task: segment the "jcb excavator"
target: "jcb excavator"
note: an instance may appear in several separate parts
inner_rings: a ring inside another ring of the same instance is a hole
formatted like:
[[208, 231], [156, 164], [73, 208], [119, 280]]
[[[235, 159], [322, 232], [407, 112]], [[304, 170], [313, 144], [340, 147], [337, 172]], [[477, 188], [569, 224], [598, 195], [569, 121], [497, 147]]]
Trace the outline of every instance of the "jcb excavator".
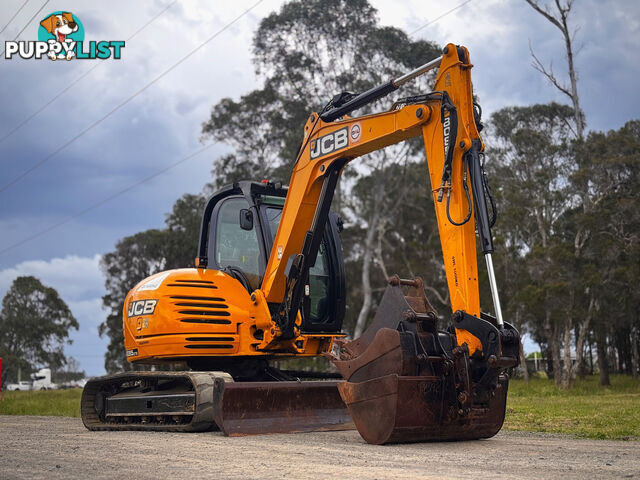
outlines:
[[[268, 182], [238, 182], [215, 193], [207, 203], [203, 216], [195, 267], [162, 272], [141, 281], [127, 295], [122, 313], [127, 360], [137, 365], [184, 361], [192, 371], [128, 372], [90, 380], [82, 393], [82, 420], [89, 430], [139, 429], [169, 431], [199, 431], [218, 428], [228, 435], [357, 428], [367, 443], [378, 443], [487, 438], [498, 432], [504, 420], [508, 382], [507, 369], [518, 365], [519, 333], [502, 318], [492, 261], [493, 245], [488, 201], [491, 197], [483, 167], [483, 144], [480, 135], [480, 110], [473, 100], [468, 49], [449, 43], [440, 57], [398, 78], [360, 94], [343, 93], [335, 96], [320, 113], [310, 113], [288, 188]], [[345, 275], [339, 236], [340, 221], [329, 209], [339, 176], [352, 159], [420, 135], [424, 141], [453, 315], [448, 328], [438, 330], [439, 316], [428, 301], [420, 278], [405, 280], [393, 275], [372, 322], [360, 338], [348, 342], [341, 330], [345, 309]], [[347, 114], [391, 93], [407, 82], [438, 67], [434, 92], [398, 99], [388, 111], [357, 117]], [[282, 371], [268, 364], [271, 360], [318, 356], [329, 356], [340, 374], [314, 374], [315, 381], [304, 380], [304, 372]], [[475, 230], [487, 265], [496, 317], [480, 312]]]

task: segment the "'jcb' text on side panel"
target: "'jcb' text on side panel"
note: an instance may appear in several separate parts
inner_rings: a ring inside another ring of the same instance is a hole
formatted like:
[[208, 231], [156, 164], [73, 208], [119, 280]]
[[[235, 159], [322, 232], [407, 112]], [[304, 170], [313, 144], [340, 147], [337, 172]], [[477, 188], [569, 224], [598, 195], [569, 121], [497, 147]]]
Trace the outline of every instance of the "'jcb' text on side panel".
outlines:
[[348, 127], [343, 128], [318, 138], [311, 144], [310, 156], [311, 160], [321, 157], [348, 146]]

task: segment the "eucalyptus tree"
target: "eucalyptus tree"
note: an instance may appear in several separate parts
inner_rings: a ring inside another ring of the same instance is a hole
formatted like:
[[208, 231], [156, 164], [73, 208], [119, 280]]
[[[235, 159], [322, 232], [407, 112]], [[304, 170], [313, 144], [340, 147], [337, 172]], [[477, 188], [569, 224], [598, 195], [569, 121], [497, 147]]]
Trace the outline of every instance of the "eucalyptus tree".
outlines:
[[55, 289], [44, 285], [34, 276], [19, 276], [14, 281], [2, 300], [2, 308], [0, 312], [0, 356], [4, 361], [3, 382], [16, 381], [19, 369], [26, 373], [36, 368], [45, 366], [54, 369], [64, 366], [68, 362], [64, 352], [64, 346], [71, 343], [69, 336], [71, 330], [80, 328], [78, 323], [67, 305], [60, 297]]
[[[573, 127], [573, 113], [570, 107], [555, 103], [522, 107], [507, 107], [491, 115], [489, 132], [491, 149], [488, 153], [491, 160], [488, 164], [496, 193], [496, 200], [500, 208], [500, 221], [494, 230], [515, 258], [524, 257], [527, 261], [518, 263], [526, 272], [529, 283], [523, 287], [528, 294], [520, 297], [526, 310], [518, 313], [534, 324], [534, 336], [550, 350], [555, 381], [560, 382], [561, 350], [561, 332], [572, 314], [571, 307], [566, 301], [569, 279], [559, 276], [558, 259], [562, 245], [557, 239], [559, 218], [576, 202], [571, 190], [569, 179], [575, 168], [571, 153], [570, 132]], [[505, 278], [507, 285], [521, 277], [522, 272], [511, 270], [511, 278]]]

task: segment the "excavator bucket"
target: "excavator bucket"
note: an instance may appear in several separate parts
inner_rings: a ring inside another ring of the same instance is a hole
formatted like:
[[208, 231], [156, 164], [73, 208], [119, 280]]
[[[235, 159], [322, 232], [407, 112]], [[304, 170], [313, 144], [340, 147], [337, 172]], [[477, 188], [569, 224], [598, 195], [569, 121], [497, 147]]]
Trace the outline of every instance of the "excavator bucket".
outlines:
[[[488, 339], [483, 358], [469, 358], [467, 345], [457, 346], [454, 331], [437, 331], [437, 314], [425, 296], [422, 279], [402, 280], [392, 277], [373, 321], [360, 338], [342, 343], [340, 356], [330, 358], [347, 381], [338, 385], [339, 391], [360, 434], [368, 443], [377, 444], [448, 440], [465, 440], [491, 437], [499, 431], [504, 421], [508, 380], [505, 369], [516, 365], [519, 338], [514, 328], [506, 324], [504, 333], [499, 331], [489, 318], [476, 320], [470, 328], [480, 339], [495, 338], [491, 343]], [[401, 286], [410, 286], [406, 296]]]
[[360, 434], [366, 442], [373, 444], [402, 443], [445, 440], [468, 440], [492, 437], [500, 430], [504, 421], [507, 389], [507, 378], [500, 379], [494, 396], [486, 407], [481, 409], [472, 409], [466, 414], [459, 413], [457, 398], [448, 396], [447, 387], [442, 379], [434, 376], [404, 376], [392, 374], [360, 383], [346, 383], [339, 387], [341, 396], [346, 404]]

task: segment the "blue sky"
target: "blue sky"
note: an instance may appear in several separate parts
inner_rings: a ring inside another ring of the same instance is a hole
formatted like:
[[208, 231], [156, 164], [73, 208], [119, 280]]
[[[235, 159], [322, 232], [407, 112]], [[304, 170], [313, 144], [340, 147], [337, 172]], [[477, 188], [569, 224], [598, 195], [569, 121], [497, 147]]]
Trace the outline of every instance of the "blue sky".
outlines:
[[[200, 128], [212, 105], [224, 97], [236, 97], [260, 85], [251, 65], [251, 38], [261, 18], [282, 5], [280, 0], [266, 0], [147, 90], [28, 175], [0, 193], [0, 250], [19, 242], [19, 246], [0, 254], [0, 297], [17, 275], [34, 275], [59, 291], [82, 325], [67, 350], [90, 375], [102, 374], [106, 340], [98, 339], [97, 326], [106, 316], [100, 306], [104, 280], [99, 268], [99, 256], [111, 250], [119, 238], [150, 228], [161, 227], [175, 199], [187, 192], [197, 193], [207, 183], [214, 160], [229, 148], [220, 144], [92, 211], [28, 242], [23, 240], [200, 149]], [[252, 5], [256, 1], [210, 2], [203, 0], [179, 0], [125, 46], [121, 61], [108, 60], [0, 144], [0, 189], [85, 129]], [[564, 79], [565, 66], [561, 33], [521, 0], [474, 0], [414, 35], [443, 44], [452, 42], [468, 46], [474, 66], [474, 85], [486, 115], [503, 106], [565, 100], [531, 65], [529, 46]], [[636, 49], [640, 35], [640, 1], [576, 1], [571, 25], [578, 28], [575, 39], [581, 99], [590, 129], [609, 130], [640, 116], [637, 83], [640, 67]], [[95, 61], [5, 60], [0, 58], [0, 138], [93, 66]], [[51, 1], [26, 29], [19, 39], [36, 40], [39, 21], [52, 10], [72, 11], [84, 24], [87, 40], [125, 40], [167, 6], [172, 0], [90, 2], [75, 0]], [[396, 26], [410, 33], [460, 3], [429, 0], [390, 1], [374, 0], [382, 24]], [[44, 2], [31, 0], [0, 36], [0, 41], [12, 40]], [[0, 4], [0, 29], [22, 4], [24, 0], [3, 0]]]

